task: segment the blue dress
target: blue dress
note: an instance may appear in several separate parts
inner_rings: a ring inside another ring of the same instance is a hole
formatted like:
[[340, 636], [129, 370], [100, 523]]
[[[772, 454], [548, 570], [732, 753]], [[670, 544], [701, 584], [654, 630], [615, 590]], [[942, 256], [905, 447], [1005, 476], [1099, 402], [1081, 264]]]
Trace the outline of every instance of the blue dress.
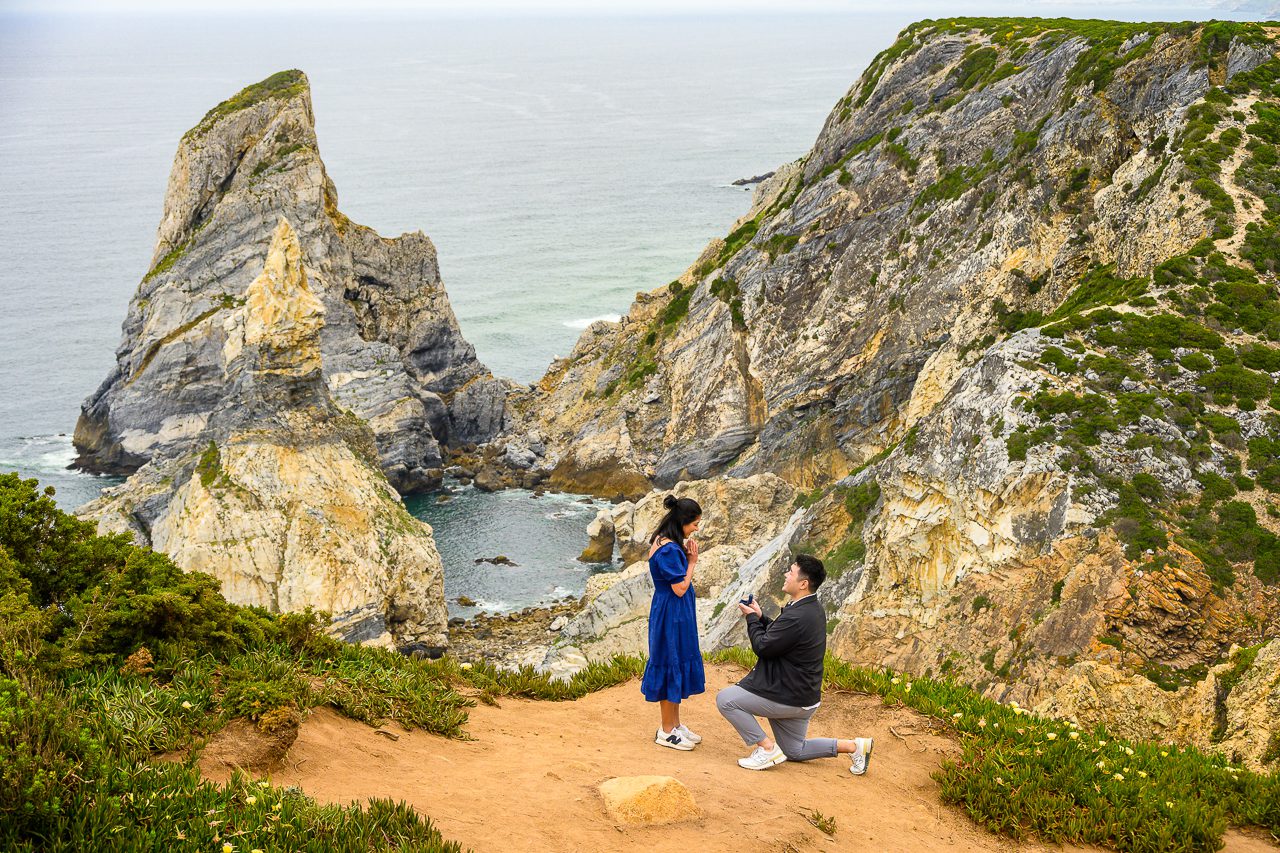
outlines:
[[666, 701], [677, 703], [688, 696], [705, 692], [703, 663], [699, 647], [696, 614], [696, 599], [692, 585], [682, 597], [675, 594], [671, 584], [682, 582], [687, 572], [687, 556], [675, 542], [666, 542], [648, 560], [655, 588], [649, 616], [649, 655], [641, 685], [646, 701]]

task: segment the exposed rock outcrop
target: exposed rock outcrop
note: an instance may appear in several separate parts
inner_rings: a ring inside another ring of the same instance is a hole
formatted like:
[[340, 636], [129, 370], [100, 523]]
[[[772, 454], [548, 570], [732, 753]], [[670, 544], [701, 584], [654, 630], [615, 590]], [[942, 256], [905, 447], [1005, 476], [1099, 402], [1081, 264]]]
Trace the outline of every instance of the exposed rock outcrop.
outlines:
[[437, 485], [443, 467], [439, 443], [485, 441], [503, 426], [507, 386], [489, 375], [459, 331], [439, 274], [434, 245], [420, 232], [387, 240], [339, 213], [336, 190], [319, 156], [308, 82], [301, 72], [287, 70], [251, 86], [214, 108], [182, 138], [172, 168], [152, 263], [129, 306], [114, 370], [84, 405], [75, 433], [79, 465], [90, 470], [128, 474], [159, 454], [185, 451], [233, 391], [226, 369], [226, 319], [235, 312], [282, 215], [295, 225], [313, 291], [326, 310], [320, 344], [325, 382], [336, 403], [371, 425], [382, 470], [401, 493]]
[[[910, 26], [835, 107], [810, 153], [759, 186], [750, 212], [667, 288], [640, 295], [618, 324], [598, 323], [517, 402], [515, 431], [537, 430], [554, 482], [612, 495], [687, 478], [772, 472], [802, 490], [806, 508], [727, 580], [704, 623], [704, 648], [742, 640], [733, 601], [749, 590], [776, 607], [776, 575], [792, 550], [812, 550], [827, 561], [831, 648], [848, 660], [958, 678], [996, 697], [1110, 726], [1126, 734], [1194, 742], [1260, 762], [1272, 737], [1240, 704], [1240, 695], [1269, 707], [1277, 673], [1268, 652], [1237, 671], [1238, 654], [1280, 635], [1280, 332], [1278, 163], [1280, 66], [1271, 30], [1255, 25], [1074, 24], [1068, 21], [949, 19]], [[584, 639], [623, 638], [645, 596], [636, 570], [599, 594], [575, 625]], [[590, 620], [608, 615], [621, 630], [601, 631]], [[626, 545], [625, 519], [614, 516], [618, 542]]]
[[[752, 210], [667, 288], [640, 295], [619, 323], [596, 323], [517, 405], [521, 428], [537, 428], [555, 460], [555, 484], [610, 496], [717, 474], [772, 471], [803, 489], [828, 484], [890, 444], [932, 408], [1001, 329], [1008, 311], [1053, 311], [1090, 270], [1112, 265], [1117, 277], [1142, 276], [1212, 231], [1215, 214], [1180, 175], [1184, 155], [1172, 143], [1187, 126], [1187, 110], [1205, 97], [1216, 78], [1199, 58], [1199, 32], [1155, 25], [1116, 25], [1113, 36], [1088, 35], [1033, 22], [1010, 21], [1008, 29], [960, 20], [950, 25], [926, 21], [907, 30], [835, 107], [808, 155], [760, 185]], [[1269, 53], [1235, 52], [1236, 70], [1256, 67]]]
[[345, 640], [441, 649], [446, 644], [442, 565], [428, 526], [410, 516], [380, 469], [374, 435], [360, 418], [342, 410], [332, 399], [323, 371], [323, 342], [327, 311], [303, 267], [303, 251], [292, 228], [282, 219], [275, 230], [263, 270], [221, 320], [226, 392], [188, 448], [159, 455], [120, 485], [78, 512], [97, 521], [103, 532], [130, 532], [137, 540], [166, 553], [186, 571], [203, 571], [220, 579], [227, 600], [279, 612], [315, 608], [335, 615], [334, 632]]

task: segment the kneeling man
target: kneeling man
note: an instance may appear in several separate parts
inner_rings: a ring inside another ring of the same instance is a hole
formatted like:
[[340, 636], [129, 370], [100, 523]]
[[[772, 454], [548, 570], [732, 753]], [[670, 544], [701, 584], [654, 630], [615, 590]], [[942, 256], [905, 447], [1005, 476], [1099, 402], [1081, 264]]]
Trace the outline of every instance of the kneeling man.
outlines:
[[[805, 739], [809, 720], [820, 704], [826, 637], [826, 616], [815, 592], [825, 579], [825, 569], [819, 559], [801, 553], [786, 572], [782, 589], [790, 599], [775, 619], [764, 618], [759, 602], [739, 603], [739, 609], [746, 618], [746, 630], [759, 663], [737, 685], [726, 687], [717, 694], [717, 708], [754, 750], [750, 756], [738, 760], [739, 765], [750, 770], [764, 770], [789, 760], [802, 761], [845, 754], [852, 754], [851, 774], [863, 775], [869, 766], [873, 745], [873, 738], [834, 739], [828, 738]], [[774, 738], [766, 736], [756, 717], [768, 718]]]

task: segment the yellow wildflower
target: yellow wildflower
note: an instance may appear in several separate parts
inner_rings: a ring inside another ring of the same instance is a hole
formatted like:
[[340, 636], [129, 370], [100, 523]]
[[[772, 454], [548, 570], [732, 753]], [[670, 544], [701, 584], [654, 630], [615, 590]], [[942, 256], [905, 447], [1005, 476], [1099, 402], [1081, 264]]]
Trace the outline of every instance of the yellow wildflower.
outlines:
[[1114, 781], [1124, 781], [1125, 776], [1124, 778], [1123, 774], [1117, 772], [1113, 776]]
[[977, 725], [981, 728], [985, 728], [987, 724], [986, 718], [980, 718]]
[[1135, 753], [1134, 752], [1131, 748], [1125, 746], [1124, 750], [1125, 754], [1131, 756]]
[[1057, 734], [1053, 732], [1046, 733], [1046, 739], [1050, 741], [1056, 740]]
[[959, 720], [962, 716], [961, 712], [957, 712], [952, 714], [952, 719], [955, 720]]
[[901, 681], [902, 680], [898, 677], [893, 677], [891, 680], [891, 684], [894, 685], [898, 685]]
[[1168, 757], [1169, 753], [1166, 751], [1161, 751], [1160, 753], [1161, 757]]
[[182, 701], [181, 707], [188, 710], [192, 708], [192, 704], [188, 701]]
[[222, 853], [234, 853], [234, 846], [230, 843], [224, 843], [222, 847]]
[[1139, 777], [1143, 778], [1147, 778], [1148, 774], [1144, 771], [1140, 770], [1138, 771], [1137, 772]]
[[251, 806], [255, 804], [257, 800], [255, 796], [250, 795], [245, 799], [246, 804]]
[[1078, 732], [1074, 731], [1070, 731], [1068, 735], [1071, 740], [1077, 740], [1079, 736]]

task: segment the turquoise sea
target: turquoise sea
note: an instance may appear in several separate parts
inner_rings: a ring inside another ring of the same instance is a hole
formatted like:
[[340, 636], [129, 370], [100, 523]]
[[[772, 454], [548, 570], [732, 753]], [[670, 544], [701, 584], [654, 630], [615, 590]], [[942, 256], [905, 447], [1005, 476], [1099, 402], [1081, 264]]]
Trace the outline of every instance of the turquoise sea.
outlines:
[[[420, 229], [431, 237], [463, 332], [493, 372], [529, 383], [558, 355], [565, 355], [590, 320], [624, 313], [634, 294], [672, 280], [748, 206], [749, 194], [730, 182], [770, 170], [807, 152], [831, 107], [919, 10], [875, 14], [608, 18], [344, 18], [308, 15], [185, 17], [0, 14], [0, 372], [0, 471], [15, 470], [56, 487], [59, 502], [68, 510], [96, 496], [110, 480], [67, 471], [78, 407], [109, 372], [128, 301], [149, 262], [176, 140], [214, 104], [275, 71], [296, 66], [310, 77], [321, 153], [348, 216], [389, 236]], [[593, 509], [572, 496], [535, 498], [525, 491], [485, 495], [466, 489], [443, 505], [430, 498], [412, 502], [411, 510], [432, 523], [446, 563], [448, 596], [466, 594], [499, 611], [580, 593], [592, 567], [576, 563]], [[522, 564], [517, 570], [474, 565], [474, 559], [501, 553]], [[1141, 18], [1142, 7], [1126, 6], [1107, 15]]]

